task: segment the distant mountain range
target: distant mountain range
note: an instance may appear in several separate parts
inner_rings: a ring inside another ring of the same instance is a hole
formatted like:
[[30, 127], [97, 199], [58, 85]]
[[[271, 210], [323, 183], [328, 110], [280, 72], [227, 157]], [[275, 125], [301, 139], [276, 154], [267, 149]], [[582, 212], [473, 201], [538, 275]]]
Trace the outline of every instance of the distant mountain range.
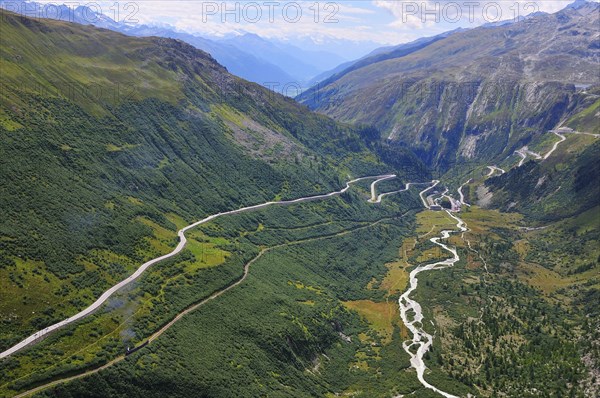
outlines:
[[[318, 83], [326, 84], [325, 81], [369, 64], [415, 51], [427, 44], [463, 30], [461, 28], [434, 36], [421, 38], [409, 43], [372, 49], [377, 46], [374, 42], [357, 43], [349, 40], [329, 39], [318, 42], [310, 38], [298, 39], [294, 43], [273, 39], [266, 39], [255, 34], [241, 31], [222, 37], [197, 35], [182, 31], [168, 25], [149, 25], [118, 22], [106, 15], [99, 13], [87, 6], [70, 7], [65, 4], [58, 6], [35, 2], [20, 2], [0, 0], [0, 8], [32, 17], [43, 17], [99, 27], [138, 37], [156, 36], [181, 40], [209, 53], [231, 73], [289, 96], [294, 96]], [[502, 21], [483, 25], [487, 27], [505, 26], [515, 21]]]
[[50, 8], [43, 3], [29, 2], [19, 2], [0, 0], [0, 7], [14, 12], [33, 17], [39, 16], [87, 25], [88, 24], [134, 36], [154, 36], [178, 39], [187, 42], [197, 48], [209, 53], [232, 73], [250, 81], [255, 82], [280, 92], [288, 85], [290, 95], [296, 95], [298, 89], [308, 87], [309, 81], [317, 75], [349, 60], [349, 59], [330, 51], [318, 50], [318, 46], [313, 43], [314, 50], [308, 50], [283, 41], [268, 40], [252, 33], [245, 33], [223, 37], [204, 37], [180, 31], [171, 26], [149, 26], [115, 21], [108, 16], [97, 12], [86, 6], [70, 8], [66, 5]]
[[154, 27], [145, 25], [136, 25], [132, 26], [122, 25], [117, 31], [130, 35], [140, 37], [156, 36], [176, 39], [181, 40], [211, 54], [217, 61], [228, 69], [228, 71], [247, 80], [258, 83], [265, 86], [269, 86], [271, 82], [283, 82], [281, 85], [298, 81], [298, 79], [289, 73], [283, 68], [275, 63], [259, 56], [259, 52], [250, 53], [241, 49], [230, 42], [221, 42], [186, 33], [180, 32], [167, 28]]
[[333, 68], [314, 77], [310, 82], [313, 86], [317, 84], [325, 85], [340, 78], [344, 75], [352, 71], [377, 62], [402, 56], [407, 55], [424, 47], [436, 41], [446, 37], [456, 32], [464, 30], [459, 28], [455, 30], [450, 31], [431, 37], [423, 37], [408, 43], [404, 43], [396, 46], [391, 46], [379, 47], [368, 54], [358, 59], [340, 64]]
[[348, 60], [334, 54], [324, 51], [307, 51], [290, 44], [284, 44], [280, 42], [269, 41], [255, 34], [247, 33], [243, 35], [221, 40], [217, 43], [224, 43], [237, 48], [240, 53], [251, 48], [253, 53], [260, 54], [261, 58], [270, 60], [296, 79], [303, 84], [307, 82], [312, 78], [325, 70], [332, 68]]

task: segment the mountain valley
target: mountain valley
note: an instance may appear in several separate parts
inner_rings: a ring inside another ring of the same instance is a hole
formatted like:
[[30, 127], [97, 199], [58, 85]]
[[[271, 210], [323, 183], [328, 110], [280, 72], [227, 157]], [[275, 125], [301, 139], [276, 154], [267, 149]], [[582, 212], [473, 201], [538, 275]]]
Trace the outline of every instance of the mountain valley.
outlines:
[[[354, 61], [296, 50], [305, 65], [257, 35], [215, 41], [145, 25], [107, 28], [25, 16], [2, 10], [0, 29], [0, 303], [0, 396], [5, 397], [386, 397], [565, 397], [588, 398], [600, 394], [600, 75], [600, 4], [581, 0], [555, 13], [537, 13], [512, 23], [457, 30], [378, 50]], [[307, 82], [329, 68], [317, 84], [294, 99], [248, 81], [243, 68], [265, 77], [275, 73]], [[261, 57], [233, 59], [250, 49], [287, 61], [289, 67], [266, 65]], [[242, 69], [223, 67], [224, 56]]]

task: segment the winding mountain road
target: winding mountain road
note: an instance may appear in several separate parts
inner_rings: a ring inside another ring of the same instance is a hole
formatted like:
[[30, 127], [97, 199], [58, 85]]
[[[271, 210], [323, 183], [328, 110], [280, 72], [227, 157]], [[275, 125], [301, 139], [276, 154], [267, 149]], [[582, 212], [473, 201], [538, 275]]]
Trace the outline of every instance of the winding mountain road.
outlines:
[[535, 152], [530, 151], [527, 146], [524, 146], [524, 147], [514, 152], [517, 154], [521, 157], [521, 159], [517, 167], [521, 167], [525, 161], [528, 155], [529, 155], [539, 160], [543, 158], [542, 157], [541, 155]]
[[525, 151], [527, 154], [532, 156], [536, 159], [538, 160], [542, 159], [542, 155], [538, 154], [540, 153], [534, 152], [532, 151], [527, 148]]
[[39, 341], [44, 337], [61, 328], [82, 319], [86, 317], [102, 306], [114, 293], [136, 280], [150, 267], [155, 264], [179, 254], [184, 248], [187, 242], [185, 235], [187, 231], [203, 224], [221, 217], [260, 209], [274, 205], [288, 205], [327, 198], [340, 195], [348, 190], [353, 183], [363, 180], [375, 178], [381, 180], [395, 177], [395, 175], [380, 175], [363, 177], [349, 181], [343, 189], [326, 194], [305, 197], [287, 201], [272, 201], [256, 205], [211, 215], [178, 231], [179, 243], [172, 252], [151, 260], [143, 264], [130, 276], [107, 290], [92, 304], [80, 312], [62, 321], [38, 331], [28, 337], [0, 354], [0, 359], [7, 357]]
[[555, 142], [552, 148], [543, 156], [543, 160], [548, 159], [553, 152], [557, 149], [558, 145], [565, 141], [567, 137], [563, 134], [586, 135], [591, 136], [595, 138], [600, 138], [600, 134], [596, 134], [592, 133], [575, 131], [563, 128], [558, 128], [558, 129], [550, 131], [560, 138], [560, 141]]
[[377, 196], [376, 193], [376, 186], [379, 182], [390, 179], [394, 178], [397, 176], [394, 174], [389, 174], [391, 175], [386, 175], [380, 178], [379, 178], [372, 183], [370, 187], [371, 189], [371, 197], [368, 201], [371, 203], [379, 203], [380, 201]]
[[566, 137], [563, 135], [555, 131], [551, 131], [560, 138], [560, 141], [555, 142], [552, 148], [543, 156], [543, 160], [544, 160], [548, 159], [551, 154], [556, 150], [559, 144], [566, 140]]
[[545, 160], [549, 158], [556, 150], [560, 144], [566, 140], [565, 134], [583, 135], [587, 135], [596, 138], [600, 138], [600, 134], [596, 134], [592, 133], [575, 131], [569, 128], [560, 127], [553, 130], [548, 131], [559, 137], [560, 140], [554, 143], [552, 148], [545, 154], [543, 156], [538, 153], [530, 151], [527, 146], [526, 146], [514, 152], [521, 157], [521, 159], [517, 167], [522, 166], [526, 159], [528, 154], [529, 155], [534, 157], [538, 160]]
[[369, 200], [370, 203], [381, 203], [382, 199], [386, 196], [403, 192], [407, 191], [413, 186], [418, 185], [431, 184], [435, 182], [430, 182], [418, 183], [410, 182], [405, 184], [405, 188], [399, 190], [383, 193], [376, 196], [375, 187], [376, 183], [380, 181], [395, 177], [396, 176], [385, 178], [375, 181], [371, 186], [371, 192], [372, 196]]
[[[301, 198], [289, 201], [269, 202], [209, 216], [180, 230], [178, 234], [180, 241], [176, 248], [170, 253], [152, 260], [143, 264], [134, 274], [108, 290], [93, 304], [76, 315], [34, 334], [3, 353], [5, 357], [38, 341], [42, 336], [85, 317], [101, 306], [114, 293], [136, 279], [150, 266], [175, 255], [182, 251], [187, 241], [184, 232], [222, 216], [241, 213], [262, 208], [273, 205], [285, 205], [326, 198], [341, 194], [347, 191], [353, 183], [367, 179], [377, 179], [371, 185], [371, 203], [380, 203], [383, 197], [406, 191], [413, 185], [432, 184], [418, 194], [425, 208], [431, 209], [424, 195], [440, 183], [438, 179], [427, 183], [407, 183], [403, 189], [376, 195], [376, 186], [378, 182], [397, 177], [394, 174], [384, 175], [363, 177], [349, 181], [342, 190], [326, 194]], [[447, 239], [454, 230], [443, 230], [440, 237], [431, 237], [430, 241], [452, 254], [451, 258], [433, 263], [419, 266], [410, 272], [410, 287], [401, 295], [398, 301], [402, 320], [413, 336], [412, 340], [403, 342], [403, 347], [410, 357], [411, 366], [416, 370], [418, 380], [423, 386], [436, 392], [447, 398], [459, 398], [437, 388], [426, 381], [424, 375], [427, 368], [423, 359], [424, 355], [431, 347], [434, 337], [422, 329], [423, 316], [420, 304], [409, 297], [417, 287], [418, 283], [417, 275], [421, 272], [440, 269], [452, 266], [460, 260], [457, 249], [441, 242], [442, 239]], [[239, 285], [246, 279], [251, 265], [273, 247], [262, 250], [258, 255], [245, 265], [243, 275], [239, 280], [179, 313], [175, 318], [149, 337], [148, 342], [154, 341], [183, 317], [194, 310]], [[53, 386], [95, 373], [121, 361], [127, 358], [123, 355], [100, 367], [80, 374], [51, 382], [20, 394], [18, 397], [24, 397]], [[457, 221], [457, 228], [464, 233], [467, 229], [465, 223], [450, 210], [446, 210], [447, 214]], [[409, 311], [415, 312], [413, 318], [409, 319]], [[461, 203], [465, 202], [461, 194]], [[415, 346], [417, 351], [412, 352]]]
[[469, 179], [460, 186], [457, 190], [460, 199], [459, 199], [461, 204], [466, 206], [470, 208], [470, 204], [466, 202], [465, 203], [465, 198], [463, 193], [462, 191], [463, 187], [467, 184], [470, 184], [473, 180], [474, 179]]
[[526, 159], [527, 157], [527, 155], [526, 154], [521, 151], [523, 150], [518, 150], [514, 152], [521, 157], [521, 159], [518, 164], [517, 167], [521, 167]]
[[[251, 265], [254, 263], [267, 252], [273, 249], [287, 245], [302, 243], [307, 241], [325, 239], [332, 237], [330, 236], [321, 236], [300, 241], [288, 243], [267, 248], [260, 251], [259, 254], [245, 265], [242, 277], [234, 283], [214, 293], [205, 299], [193, 305], [179, 313], [175, 318], [149, 337], [148, 342], [149, 343], [155, 340], [186, 315], [202, 306], [208, 302], [215, 299], [228, 291], [241, 284], [248, 276]], [[77, 379], [85, 377], [98, 372], [124, 360], [126, 356], [122, 355], [97, 368], [89, 370], [83, 373], [61, 379], [55, 380], [19, 394], [14, 398], [19, 398], [26, 397], [54, 386]], [[360, 180], [376, 178], [380, 181], [386, 179], [395, 177], [395, 175], [382, 175], [384, 176], [363, 177], [347, 182], [345, 188], [339, 191], [324, 195], [320, 195], [283, 202], [268, 202], [268, 204], [253, 206], [225, 213], [219, 213], [219, 215], [231, 214], [267, 206], [270, 204], [288, 204], [317, 199], [338, 195], [348, 190], [351, 184]], [[413, 185], [431, 184], [433, 185], [420, 192], [420, 197], [427, 208], [427, 204], [422, 196], [440, 182], [435, 180], [434, 181], [422, 183], [407, 183], [404, 189], [385, 193], [378, 196], [376, 203], [380, 202], [382, 197], [389, 195], [406, 191]], [[187, 227], [180, 231], [180, 238], [185, 239], [184, 233], [188, 230], [218, 216], [216, 215], [202, 220]], [[355, 230], [366, 228], [376, 225], [383, 221], [383, 219], [366, 226], [356, 228]], [[352, 231], [344, 231], [332, 236], [342, 235]], [[432, 386], [433, 390], [440, 391], [442, 394], [446, 394]], [[373, 188], [376, 184], [374, 183], [370, 186]], [[423, 384], [429, 386], [429, 384]]]
[[433, 180], [431, 186], [425, 189], [419, 193], [419, 196], [425, 208], [430, 209], [430, 206], [425, 196], [424, 196], [428, 191], [432, 189], [438, 185], [440, 181], [438, 180]]
[[491, 177], [496, 171], [500, 172], [500, 175], [504, 174], [507, 172], [503, 169], [499, 168], [495, 166], [487, 166], [487, 168], [491, 171], [485, 176], [487, 177]]
[[551, 132], [556, 133], [565, 134], [586, 135], [591, 136], [596, 138], [600, 138], [600, 134], [591, 133], [587, 132], [581, 132], [573, 130], [569, 128], [560, 127], [554, 130], [551, 130]]

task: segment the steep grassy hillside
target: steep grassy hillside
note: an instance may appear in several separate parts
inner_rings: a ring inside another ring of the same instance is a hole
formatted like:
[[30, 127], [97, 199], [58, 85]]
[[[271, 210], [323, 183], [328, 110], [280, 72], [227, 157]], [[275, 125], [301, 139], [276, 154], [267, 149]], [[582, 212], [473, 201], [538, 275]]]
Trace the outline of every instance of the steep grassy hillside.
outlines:
[[425, 46], [342, 74], [302, 94], [299, 99], [314, 109], [340, 120], [373, 124], [382, 131], [383, 136], [416, 149], [423, 160], [446, 171], [456, 162], [502, 159], [537, 136], [555, 127], [580, 107], [585, 107], [589, 96], [579, 88], [600, 84], [598, 77], [598, 43], [599, 4], [586, 2], [551, 15], [540, 15], [509, 25], [497, 27], [483, 27], [454, 34]]
[[[4, 12], [0, 30], [0, 69], [3, 75], [0, 96], [0, 260], [0, 349], [5, 349], [33, 331], [53, 323], [88, 305], [107, 287], [131, 273], [142, 262], [170, 250], [177, 243], [172, 231], [209, 214], [275, 199], [285, 199], [339, 189], [349, 176], [389, 171], [366, 146], [360, 131], [312, 113], [286, 98], [230, 75], [207, 54], [179, 41], [158, 38], [136, 39], [105, 30], [54, 21], [34, 20]], [[405, 172], [421, 173], [408, 162], [404, 163]]]

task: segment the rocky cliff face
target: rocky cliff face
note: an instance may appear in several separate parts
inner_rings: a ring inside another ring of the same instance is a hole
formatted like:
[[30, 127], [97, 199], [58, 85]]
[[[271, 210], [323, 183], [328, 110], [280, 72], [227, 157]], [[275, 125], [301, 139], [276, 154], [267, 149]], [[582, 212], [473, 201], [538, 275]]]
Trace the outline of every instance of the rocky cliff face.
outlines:
[[584, 89], [599, 84], [598, 68], [600, 57], [598, 42], [599, 7], [598, 3], [584, 3], [550, 15], [541, 15], [513, 24], [497, 27], [484, 27], [454, 34], [407, 55], [374, 63], [346, 74], [322, 87], [315, 87], [298, 98], [312, 108], [341, 120], [375, 124], [391, 141], [410, 145], [428, 164], [440, 166], [456, 161], [489, 160], [505, 157], [535, 137], [556, 126], [569, 115], [590, 101]]

